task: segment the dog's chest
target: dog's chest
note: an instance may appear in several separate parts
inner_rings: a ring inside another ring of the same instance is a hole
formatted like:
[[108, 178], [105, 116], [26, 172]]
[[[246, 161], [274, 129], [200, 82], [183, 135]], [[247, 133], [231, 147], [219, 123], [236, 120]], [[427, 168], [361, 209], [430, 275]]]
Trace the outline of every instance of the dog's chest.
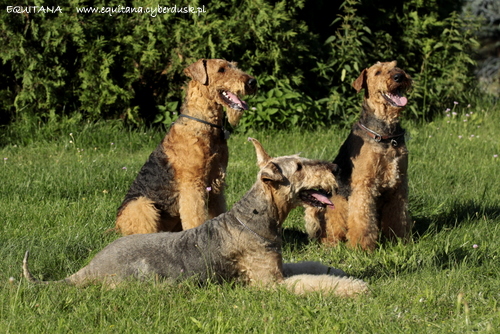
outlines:
[[377, 172], [380, 182], [379, 187], [382, 189], [390, 189], [395, 187], [401, 182], [402, 178], [406, 176], [407, 170], [407, 152], [406, 147], [393, 148], [387, 149], [384, 153], [380, 155], [380, 161]]
[[238, 280], [247, 284], [253, 285], [257, 282], [263, 283], [265, 284], [274, 282], [282, 278], [281, 271], [281, 255], [276, 252], [268, 250], [262, 247], [254, 247], [258, 250], [247, 251], [240, 255], [235, 262], [238, 273]]
[[222, 188], [224, 184], [226, 174], [226, 170], [228, 162], [228, 148], [226, 142], [222, 140], [222, 142], [214, 144], [210, 146], [210, 152], [208, 152], [207, 167], [207, 176], [209, 185], [214, 193], [219, 193]]
[[199, 132], [201, 131], [188, 131], [188, 127], [178, 129], [173, 127], [164, 145], [166, 153], [176, 170], [191, 171], [199, 176], [204, 175], [212, 179], [221, 174], [221, 168], [223, 175], [227, 166], [228, 158], [228, 149], [226, 141], [221, 139], [218, 133], [213, 133], [209, 131]]

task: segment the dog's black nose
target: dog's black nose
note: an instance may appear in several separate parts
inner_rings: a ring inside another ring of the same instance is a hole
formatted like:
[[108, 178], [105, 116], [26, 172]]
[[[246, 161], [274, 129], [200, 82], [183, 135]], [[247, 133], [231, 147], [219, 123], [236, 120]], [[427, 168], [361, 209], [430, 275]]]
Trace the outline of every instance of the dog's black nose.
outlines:
[[257, 86], [257, 80], [254, 78], [252, 78], [247, 81], [247, 85], [252, 89], [255, 89]]
[[400, 73], [396, 73], [398, 74], [394, 74], [393, 78], [394, 80], [395, 81], [399, 83], [403, 81], [404, 79], [404, 74]]

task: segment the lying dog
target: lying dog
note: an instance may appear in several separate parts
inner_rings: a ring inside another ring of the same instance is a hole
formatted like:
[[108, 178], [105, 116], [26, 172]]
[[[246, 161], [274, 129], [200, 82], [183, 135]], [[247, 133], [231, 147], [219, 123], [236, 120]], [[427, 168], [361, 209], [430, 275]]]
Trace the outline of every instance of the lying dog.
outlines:
[[[256, 182], [243, 198], [233, 206], [231, 210], [195, 228], [176, 233], [137, 234], [120, 238], [111, 243], [95, 256], [89, 264], [74, 274], [60, 281], [79, 286], [95, 282], [101, 282], [112, 287], [125, 280], [132, 278], [140, 280], [155, 277], [177, 280], [190, 277], [200, 282], [215, 281], [220, 282], [234, 280], [250, 285], [265, 286], [284, 284], [291, 290], [299, 294], [309, 291], [318, 291], [346, 296], [367, 292], [366, 282], [349, 278], [327, 275], [329, 268], [318, 263], [303, 263], [282, 265], [281, 244], [281, 226], [291, 209], [301, 204], [319, 207], [332, 205], [327, 196], [335, 191], [336, 185], [334, 174], [337, 168], [334, 164], [301, 158], [297, 155], [273, 158], [268, 155], [257, 140], [249, 138], [254, 144], [260, 169]], [[37, 283], [49, 283], [36, 280], [28, 270], [28, 251], [23, 262], [24, 275], [29, 281]]]

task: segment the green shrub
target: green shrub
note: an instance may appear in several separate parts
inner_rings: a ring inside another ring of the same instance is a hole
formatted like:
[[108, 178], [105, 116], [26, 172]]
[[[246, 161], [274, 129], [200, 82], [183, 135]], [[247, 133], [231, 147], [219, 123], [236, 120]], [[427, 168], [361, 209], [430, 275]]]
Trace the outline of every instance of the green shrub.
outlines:
[[403, 56], [404, 61], [411, 67], [416, 85], [410, 97], [416, 102], [412, 104], [409, 109], [415, 117], [419, 117], [428, 121], [437, 112], [441, 112], [454, 101], [464, 100], [468, 90], [473, 89], [475, 82], [472, 72], [475, 64], [473, 57], [473, 50], [477, 45], [474, 35], [475, 25], [454, 12], [448, 17], [441, 21], [432, 15], [420, 15], [417, 8], [403, 18], [402, 22], [407, 22], [410, 29], [405, 30], [404, 34], [401, 38], [403, 42], [407, 44], [412, 52], [407, 56]]
[[351, 85], [365, 67], [369, 67], [374, 60], [368, 56], [370, 49], [374, 47], [370, 38], [371, 32], [370, 28], [366, 25], [362, 17], [358, 16], [356, 7], [362, 3], [358, 0], [346, 0], [340, 7], [343, 12], [331, 24], [339, 26], [335, 34], [331, 36], [325, 41], [325, 45], [330, 49], [329, 57], [324, 64], [319, 64], [317, 71], [320, 76], [327, 78], [327, 84], [330, 89], [328, 103], [328, 109], [333, 111], [332, 113], [344, 123], [350, 124], [359, 113], [359, 98]]
[[[222, 58], [238, 61], [241, 68], [259, 78], [260, 91], [257, 96], [249, 99], [255, 110], [247, 113], [241, 124], [243, 130], [251, 127], [282, 128], [296, 125], [309, 128], [332, 123], [351, 123], [358, 113], [360, 96], [350, 87], [361, 70], [377, 61], [396, 60], [415, 80], [415, 87], [411, 94], [410, 115], [415, 118], [429, 119], [451, 101], [456, 100], [474, 85], [472, 71], [473, 63], [471, 53], [476, 44], [473, 36], [475, 24], [456, 14], [456, 5], [447, 2], [414, 0], [402, 2], [395, 7], [388, 3], [375, 4], [367, 0], [346, 0], [336, 8], [321, 2], [263, 0], [241, 1], [194, 1], [189, 5], [206, 9], [202, 14], [112, 14], [77, 13], [76, 8], [86, 3], [79, 0], [61, 4], [61, 13], [33, 13], [17, 14], [0, 11], [2, 46], [0, 50], [0, 125], [21, 120], [27, 114], [43, 122], [79, 113], [82, 120], [122, 119], [131, 124], [170, 124], [180, 110], [183, 89], [186, 79], [181, 70], [198, 58]], [[116, 9], [120, 2], [97, 1], [93, 7], [109, 6]], [[143, 6], [142, 2], [130, 1], [127, 5], [136, 8]], [[184, 1], [172, 1], [169, 6], [184, 7]], [[330, 26], [325, 27], [324, 20], [333, 21]], [[149, 7], [158, 8], [153, 2]]]
[[251, 98], [250, 110], [246, 112], [239, 125], [239, 131], [244, 131], [248, 128], [259, 128], [282, 129], [293, 127], [309, 129], [319, 124], [322, 124], [328, 112], [326, 105], [327, 99], [318, 100], [314, 100], [303, 92], [294, 89], [289, 81], [285, 78], [281, 80], [273, 76], [263, 76], [257, 79], [260, 84], [266, 87], [273, 87], [261, 92], [255, 97]]
[[495, 0], [467, 0], [465, 8], [467, 12], [481, 19], [481, 25], [476, 35], [481, 43], [481, 47], [478, 51], [477, 60], [478, 58], [478, 65], [475, 71], [480, 83], [482, 89], [490, 94], [498, 96], [500, 93], [500, 59], [499, 55], [500, 49], [500, 3]]
[[[233, 1], [207, 3], [203, 14], [159, 14], [154, 17], [148, 14], [75, 14], [76, 7], [85, 3], [76, 1], [62, 8], [62, 13], [50, 14], [37, 13], [28, 15], [0, 12], [4, 45], [0, 51], [2, 71], [1, 102], [12, 118], [24, 112], [37, 114], [46, 119], [51, 113], [62, 114], [76, 110], [90, 119], [107, 118], [120, 116], [134, 122], [148, 121], [171, 122], [172, 111], [177, 111], [185, 78], [182, 74], [182, 69], [198, 58], [223, 58], [240, 61], [243, 69], [257, 73], [277, 74], [287, 67], [287, 76], [295, 83], [300, 83], [303, 69], [300, 65], [305, 54], [309, 53], [307, 45], [307, 27], [293, 18], [303, 5], [303, 0], [288, 5], [286, 1], [272, 2], [262, 0], [243, 2]], [[93, 7], [110, 6], [119, 6], [115, 3], [96, 2]], [[174, 1], [169, 6], [185, 7], [182, 1]], [[130, 6], [141, 7], [141, 2], [133, 1]], [[290, 63], [297, 67], [293, 73], [289, 73]], [[190, 5], [196, 7], [204, 6], [194, 0]]]
[[361, 16], [359, 12], [364, 2], [359, 0], [346, 0], [341, 7], [343, 11], [333, 23], [340, 26], [335, 35], [327, 39], [326, 43], [330, 48], [329, 59], [318, 67], [320, 76], [328, 77], [331, 89], [329, 97], [329, 108], [333, 109], [335, 115], [350, 123], [359, 112], [359, 101], [351, 84], [357, 77], [362, 69], [370, 66], [376, 62], [397, 60], [399, 66], [409, 73], [414, 80], [414, 87], [410, 94], [410, 103], [407, 114], [413, 118], [428, 120], [437, 113], [443, 111], [451, 102], [465, 98], [464, 94], [474, 86], [473, 70], [473, 49], [478, 45], [473, 36], [477, 23], [452, 11], [445, 19], [438, 16], [439, 8], [436, 2], [432, 6], [419, 0], [402, 2], [402, 8], [375, 8], [370, 12], [365, 9], [366, 17]]

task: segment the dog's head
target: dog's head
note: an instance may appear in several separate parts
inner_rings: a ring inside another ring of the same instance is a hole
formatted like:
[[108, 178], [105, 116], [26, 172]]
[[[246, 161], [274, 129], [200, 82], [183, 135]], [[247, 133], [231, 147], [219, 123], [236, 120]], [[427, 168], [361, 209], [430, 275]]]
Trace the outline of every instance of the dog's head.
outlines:
[[337, 190], [336, 174], [338, 173], [338, 165], [328, 162], [303, 158], [298, 155], [286, 156], [271, 158], [257, 140], [252, 138], [247, 139], [253, 143], [255, 148], [257, 157], [257, 161], [260, 171], [257, 178], [265, 185], [268, 192], [277, 206], [282, 215], [286, 216], [290, 210], [297, 206], [302, 205], [323, 208], [329, 207], [333, 208], [333, 204], [329, 199]]
[[257, 93], [257, 80], [253, 77], [240, 70], [235, 62], [230, 62], [220, 59], [201, 59], [186, 68], [183, 72], [194, 81], [204, 87], [208, 94], [207, 98], [216, 102], [225, 107], [229, 122], [233, 126], [237, 126], [243, 114], [243, 111], [248, 109], [248, 104], [238, 96], [253, 94]]
[[378, 62], [369, 68], [363, 70], [360, 75], [353, 83], [353, 87], [359, 92], [363, 89], [365, 90], [365, 103], [367, 103], [370, 110], [374, 112], [375, 116], [381, 119], [389, 121], [398, 117], [409, 101], [404, 95], [412, 85], [412, 81], [409, 75], [405, 73], [402, 69], [398, 68], [396, 60], [391, 62]]

